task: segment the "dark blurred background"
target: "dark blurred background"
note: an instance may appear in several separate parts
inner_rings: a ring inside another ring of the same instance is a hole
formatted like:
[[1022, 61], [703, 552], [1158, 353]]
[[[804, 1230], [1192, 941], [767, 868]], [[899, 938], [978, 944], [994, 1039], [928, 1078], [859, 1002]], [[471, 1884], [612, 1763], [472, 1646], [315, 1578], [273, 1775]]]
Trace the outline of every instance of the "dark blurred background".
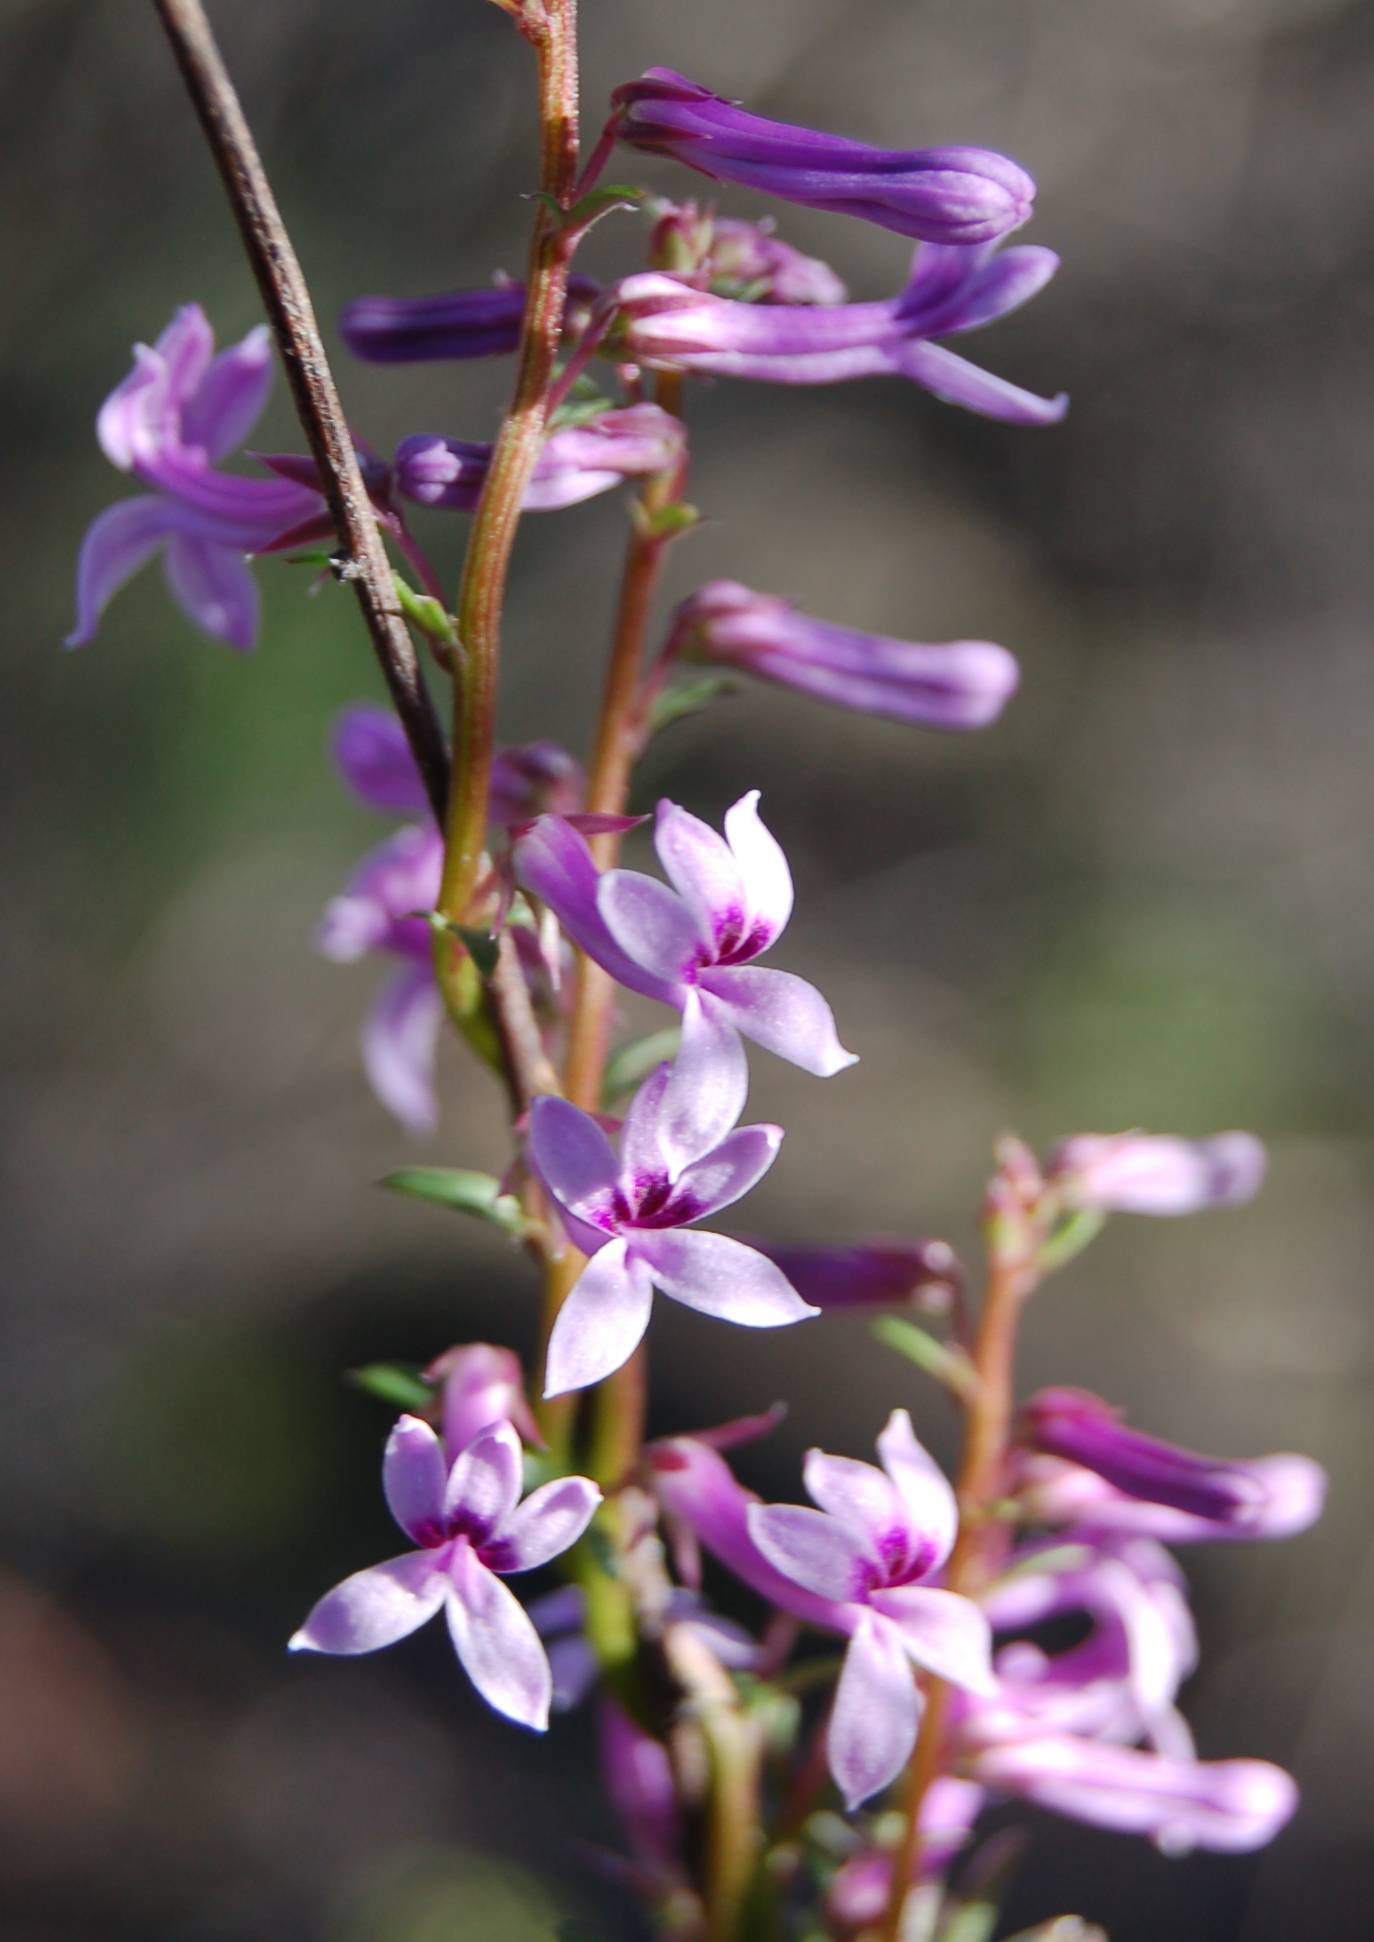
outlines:
[[[1368, 850], [1374, 263], [1374, 7], [1357, 0], [702, 0], [599, 0], [585, 9], [587, 122], [619, 79], [667, 63], [771, 113], [894, 145], [974, 141], [1019, 155], [1041, 183], [1033, 238], [1063, 252], [1063, 275], [1028, 311], [968, 347], [999, 372], [1075, 401], [1064, 428], [1021, 432], [959, 415], [896, 383], [809, 394], [723, 386], [694, 398], [694, 497], [712, 520], [675, 560], [673, 593], [727, 573], [830, 618], [916, 638], [995, 637], [1021, 656], [1024, 690], [996, 732], [948, 742], [755, 690], [663, 740], [642, 779], [711, 815], [756, 785], [797, 873], [798, 911], [782, 961], [822, 984], [863, 1063], [826, 1087], [760, 1055], [751, 1106], [790, 1137], [748, 1220], [790, 1238], [938, 1232], [965, 1246], [995, 1134], [1252, 1126], [1272, 1145], [1272, 1181], [1257, 1206], [1186, 1223], [1120, 1222], [1033, 1310], [1023, 1380], [1089, 1383], [1158, 1431], [1222, 1453], [1310, 1450], [1335, 1477], [1322, 1528], [1288, 1547], [1190, 1555], [1205, 1656], [1186, 1703], [1205, 1755], [1265, 1755], [1299, 1774], [1303, 1815], [1266, 1855], [1164, 1862], [1143, 1843], [1046, 1823], [1012, 1910], [1023, 1921], [1074, 1908], [1131, 1942], [1367, 1936], [1374, 1570], [1369, 1535], [1374, 931]], [[72, 563], [86, 521], [127, 488], [94, 446], [94, 410], [177, 304], [197, 297], [229, 340], [259, 316], [217, 184], [148, 8], [14, 0], [3, 9], [6, 758], [5, 1348], [0, 1373], [6, 1557], [0, 1581], [0, 1874], [12, 1942], [429, 1942], [547, 1937], [570, 1914], [607, 1938], [637, 1933], [578, 1860], [577, 1843], [608, 1839], [581, 1717], [538, 1744], [483, 1713], [436, 1629], [371, 1662], [288, 1661], [282, 1645], [316, 1594], [393, 1543], [376, 1483], [387, 1411], [343, 1383], [348, 1366], [483, 1336], [532, 1344], [532, 1277], [497, 1241], [370, 1184], [413, 1157], [500, 1168], [506, 1147], [495, 1086], [448, 1054], [442, 1136], [416, 1150], [360, 1083], [354, 1038], [378, 968], [329, 966], [311, 948], [316, 914], [379, 826], [342, 798], [324, 756], [333, 711], [378, 689], [352, 601], [267, 569], [265, 643], [247, 665], [192, 633], [149, 572], [116, 601], [94, 646], [66, 657]], [[479, 0], [294, 0], [213, 10], [325, 319], [360, 292], [416, 294], [520, 269], [532, 182], [531, 65], [505, 17]], [[790, 1398], [787, 1426], [743, 1460], [751, 1482], [789, 1498], [808, 1442], [862, 1455], [894, 1401], [945, 1456], [954, 1429], [940, 1400], [853, 1324], [731, 1336], [660, 1303], [652, 1408], [668, 1431]], [[586, 741], [624, 519], [615, 499], [526, 524], [510, 612], [503, 730]], [[341, 370], [352, 419], [380, 446], [413, 429], [489, 436], [507, 369]], [[798, 211], [782, 227], [871, 297], [898, 286], [905, 247], [886, 233]], [[631, 265], [640, 243], [630, 217], [600, 231], [592, 263]], [[261, 445], [298, 443], [282, 398]], [[456, 576], [457, 520], [430, 530]], [[686, 195], [703, 184], [663, 167], [641, 173]]]

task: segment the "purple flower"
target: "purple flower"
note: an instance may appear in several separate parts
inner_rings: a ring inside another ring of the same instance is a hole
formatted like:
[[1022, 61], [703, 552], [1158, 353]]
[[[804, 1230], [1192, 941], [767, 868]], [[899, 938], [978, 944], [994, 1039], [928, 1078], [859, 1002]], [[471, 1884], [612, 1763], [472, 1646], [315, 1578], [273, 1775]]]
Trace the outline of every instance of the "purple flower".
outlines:
[[1036, 186], [1020, 167], [1000, 154], [967, 147], [889, 152], [855, 141], [758, 117], [668, 69], [652, 68], [637, 80], [614, 90], [611, 128], [624, 142], [649, 153], [666, 155], [715, 180], [734, 183], [813, 208], [857, 216], [905, 236], [946, 243], [969, 244], [990, 240], [1023, 223], [1030, 214]]
[[776, 1328], [818, 1312], [800, 1299], [777, 1267], [753, 1249], [719, 1234], [683, 1231], [741, 1198], [772, 1165], [783, 1133], [774, 1125], [734, 1128], [744, 1101], [745, 1075], [732, 1032], [706, 1024], [688, 1039], [675, 1066], [661, 1065], [637, 1091], [623, 1123], [619, 1160], [597, 1121], [560, 1098], [537, 1098], [531, 1112], [530, 1155], [572, 1242], [591, 1258], [560, 1311], [549, 1341], [546, 1397], [597, 1383], [628, 1360], [646, 1330], [655, 1286], [686, 1306], [746, 1326]]
[[1247, 1501], [1211, 1516], [1154, 1502], [1122, 1490], [1091, 1470], [1052, 1456], [1022, 1456], [1017, 1467], [1016, 1498], [1026, 1516], [1039, 1524], [1069, 1527], [1069, 1536], [1096, 1541], [1109, 1534], [1147, 1536], [1169, 1544], [1276, 1540], [1300, 1534], [1317, 1521], [1323, 1510], [1327, 1479], [1320, 1465], [1300, 1454], [1277, 1454], [1215, 1467], [1244, 1473]]
[[912, 1678], [912, 1664], [984, 1695], [996, 1690], [990, 1662], [991, 1634], [987, 1619], [973, 1601], [925, 1582], [946, 1562], [958, 1528], [958, 1511], [950, 1484], [915, 1438], [907, 1412], [896, 1410], [877, 1440], [882, 1468], [813, 1450], [806, 1457], [803, 1480], [816, 1508], [756, 1504], [747, 1511], [748, 1534], [775, 1570], [819, 1597], [853, 1608], [855, 1614], [827, 1735], [829, 1764], [849, 1810], [895, 1780], [914, 1748], [922, 1703]]
[[1062, 1143], [1051, 1158], [1045, 1177], [1067, 1204], [1077, 1208], [1171, 1216], [1248, 1201], [1257, 1192], [1265, 1174], [1265, 1152], [1259, 1141], [1245, 1132], [1226, 1132], [1200, 1142], [1131, 1132], [1118, 1135], [1078, 1135]]
[[457, 1457], [483, 1431], [498, 1423], [509, 1421], [527, 1445], [543, 1444], [525, 1396], [523, 1373], [518, 1357], [509, 1349], [483, 1342], [453, 1347], [434, 1360], [423, 1373], [425, 1381], [442, 1387], [442, 1436], [449, 1458]]
[[[921, 1807], [916, 1877], [925, 1880], [944, 1873], [966, 1842], [983, 1804], [984, 1790], [970, 1782], [942, 1775], [928, 1788]], [[893, 1864], [890, 1850], [869, 1846], [848, 1860], [835, 1874], [829, 1888], [826, 1905], [828, 1918], [840, 1935], [859, 1937], [880, 1925], [889, 1904]]]
[[[622, 484], [628, 479], [666, 471], [680, 460], [686, 439], [682, 421], [650, 403], [618, 410], [610, 410], [586, 424], [554, 431], [544, 444], [523, 501], [524, 510], [554, 510], [569, 507]], [[394, 475], [401, 494], [423, 505], [467, 511], [476, 508], [491, 459], [492, 446], [417, 434], [402, 441], [395, 454]]]
[[1028, 1449], [1075, 1465], [1105, 1481], [1116, 1495], [1175, 1511], [1194, 1521], [1239, 1538], [1288, 1536], [1315, 1520], [1320, 1511], [1325, 1478], [1318, 1465], [1298, 1456], [1277, 1456], [1252, 1461], [1212, 1459], [1124, 1427], [1117, 1412], [1100, 1399], [1083, 1391], [1056, 1388], [1034, 1396], [1021, 1412], [1019, 1440]]
[[677, 610], [672, 633], [692, 658], [731, 667], [836, 705], [925, 727], [960, 731], [982, 728], [996, 719], [1018, 684], [1017, 664], [1008, 650], [986, 641], [960, 641], [936, 645], [907, 642], [857, 631], [809, 618], [781, 599], [756, 593], [732, 580], [710, 582]]
[[[476, 358], [513, 353], [518, 345], [525, 304], [524, 286], [510, 281], [482, 289], [457, 291], [416, 299], [362, 297], [346, 305], [339, 317], [339, 331], [347, 347], [358, 358], [378, 364]], [[590, 278], [575, 275], [569, 279], [564, 325], [566, 334], [579, 335], [600, 287]]]
[[653, 271], [624, 278], [602, 301], [617, 317], [609, 342], [615, 353], [649, 366], [791, 385], [828, 384], [875, 376], [899, 376], [918, 383], [940, 399], [994, 419], [1025, 425], [1057, 423], [1067, 411], [1067, 397], [1041, 398], [981, 369], [930, 339], [976, 330], [1013, 311], [1041, 289], [1058, 268], [1058, 257], [1046, 249], [1026, 245], [1001, 251], [924, 245], [917, 251], [909, 284], [898, 297], [884, 301], [805, 308], [735, 302]]
[[243, 444], [265, 405], [272, 375], [270, 335], [262, 325], [216, 357], [213, 332], [201, 308], [193, 304], [180, 308], [154, 347], [136, 345], [133, 371], [106, 400], [97, 418], [97, 437], [109, 462], [151, 489], [146, 495], [118, 502], [97, 517], [84, 537], [77, 573], [77, 624], [66, 645], [82, 646], [94, 638], [101, 613], [110, 599], [139, 568], [161, 550], [167, 586], [195, 627], [241, 651], [256, 644], [260, 596], [243, 555], [262, 550], [281, 532], [321, 515], [321, 495], [288, 480], [241, 478], [218, 470], [215, 464]]
[[520, 1501], [522, 1456], [519, 1437], [508, 1422], [484, 1431], [449, 1465], [435, 1431], [418, 1418], [403, 1415], [387, 1442], [382, 1483], [394, 1519], [419, 1548], [353, 1575], [320, 1599], [290, 1643], [291, 1649], [348, 1655], [370, 1652], [399, 1641], [444, 1608], [455, 1652], [479, 1693], [495, 1710], [540, 1732], [547, 1727], [552, 1677], [543, 1647], [527, 1614], [500, 1578], [545, 1564], [568, 1549], [583, 1534], [602, 1495], [594, 1484], [580, 1476], [556, 1479]]
[[913, 1241], [882, 1241], [831, 1247], [759, 1242], [755, 1244], [777, 1264], [804, 1299], [823, 1310], [909, 1307], [928, 1313], [946, 1313], [964, 1278], [954, 1250], [944, 1241], [933, 1239]]
[[[552, 1709], [557, 1712], [577, 1707], [596, 1686], [601, 1669], [593, 1647], [585, 1635], [586, 1600], [580, 1587], [568, 1584], [529, 1605], [529, 1615], [546, 1646], [553, 1675]], [[667, 1594], [661, 1618], [690, 1631], [724, 1667], [740, 1670], [755, 1670], [760, 1658], [760, 1648], [743, 1628], [709, 1611], [695, 1591], [675, 1586]]]
[[[433, 973], [431, 932], [424, 915], [437, 904], [444, 848], [402, 729], [385, 708], [362, 704], [341, 713], [334, 737], [334, 760], [348, 788], [370, 808], [416, 817], [365, 856], [342, 894], [329, 903], [316, 938], [320, 950], [335, 962], [352, 962], [377, 953], [400, 961], [366, 1017], [362, 1037], [363, 1064], [373, 1091], [406, 1127], [421, 1135], [434, 1129], [438, 1115], [433, 1071], [444, 1005]], [[581, 772], [573, 758], [551, 741], [500, 751], [494, 763], [490, 808], [492, 823], [505, 827], [552, 807], [573, 809], [581, 796]]]
[[660, 203], [649, 254], [654, 267], [717, 295], [757, 303], [804, 305], [843, 303], [846, 293], [844, 284], [827, 263], [807, 256], [774, 236], [772, 221], [753, 222], [721, 217], [690, 203]]
[[812, 1073], [828, 1077], [856, 1060], [838, 1042], [832, 1012], [819, 993], [798, 977], [754, 963], [782, 933], [792, 909], [792, 882], [784, 854], [757, 814], [758, 791], [743, 797], [725, 816], [725, 838], [672, 802], [660, 801], [656, 818], [655, 847], [673, 888], [634, 871], [614, 870], [599, 876], [584, 839], [563, 820], [542, 816], [515, 844], [516, 877], [525, 890], [549, 905], [572, 940], [625, 987], [684, 1010], [684, 1030], [722, 1023]]

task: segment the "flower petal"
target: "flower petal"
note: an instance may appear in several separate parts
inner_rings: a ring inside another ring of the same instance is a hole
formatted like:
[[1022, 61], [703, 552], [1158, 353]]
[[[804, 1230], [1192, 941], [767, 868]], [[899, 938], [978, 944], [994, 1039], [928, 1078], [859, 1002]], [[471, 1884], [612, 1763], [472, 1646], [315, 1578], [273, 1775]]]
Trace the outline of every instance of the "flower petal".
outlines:
[[748, 1506], [747, 1525], [750, 1538], [771, 1565], [798, 1584], [821, 1597], [842, 1603], [861, 1602], [878, 1572], [874, 1556], [863, 1537], [832, 1516], [803, 1506], [755, 1504]]
[[404, 733], [396, 717], [380, 705], [362, 704], [344, 709], [337, 719], [332, 740], [333, 759], [349, 789], [366, 805], [386, 812], [428, 818], [431, 807]]
[[574, 1476], [556, 1479], [535, 1491], [509, 1514], [497, 1536], [481, 1547], [482, 1561], [492, 1570], [504, 1575], [534, 1569], [566, 1551], [582, 1536], [603, 1496], [599, 1488], [586, 1478]]
[[917, 340], [892, 347], [886, 353], [891, 369], [915, 381], [940, 400], [1002, 422], [1031, 426], [1055, 424], [1067, 414], [1069, 398], [1063, 393], [1047, 399], [1016, 386], [938, 344]]
[[390, 1433], [383, 1460], [383, 1489], [390, 1511], [401, 1529], [419, 1545], [435, 1545], [443, 1535], [446, 1468], [441, 1442], [430, 1425], [414, 1415], [403, 1415]]
[[475, 1544], [482, 1544], [503, 1528], [519, 1501], [522, 1477], [522, 1447], [517, 1432], [508, 1421], [484, 1429], [452, 1463], [442, 1506], [451, 1528], [457, 1528]]
[[597, 900], [600, 878], [585, 838], [562, 817], [550, 814], [538, 817], [513, 847], [516, 879], [527, 893], [542, 900], [554, 913], [567, 936], [623, 986], [668, 1004], [679, 1003], [678, 986], [645, 970], [617, 944], [600, 913]]
[[742, 1198], [773, 1165], [784, 1133], [780, 1127], [763, 1124], [737, 1129], [703, 1158], [685, 1168], [675, 1183], [666, 1211], [675, 1226], [711, 1215]]
[[689, 987], [683, 994], [682, 1029], [678, 1052], [658, 1097], [656, 1144], [671, 1177], [710, 1153], [738, 1122], [748, 1092], [748, 1067], [743, 1045], [732, 1025], [713, 1008], [703, 1007], [695, 990]]
[[444, 1005], [429, 965], [406, 966], [384, 985], [365, 1021], [362, 1038], [362, 1056], [367, 1077], [378, 1099], [411, 1131], [420, 1135], [434, 1130], [439, 1113], [434, 1087], [435, 1054]]
[[510, 1590], [465, 1546], [455, 1554], [447, 1611], [450, 1633], [456, 1654], [478, 1692], [496, 1711], [539, 1732], [547, 1729], [552, 1679], [545, 1650], [528, 1615]]
[[182, 436], [186, 444], [203, 447], [211, 461], [218, 461], [244, 444], [266, 405], [273, 378], [273, 357], [270, 333], [265, 325], [260, 325], [214, 359], [182, 411]]
[[101, 614], [111, 598], [153, 555], [176, 527], [175, 514], [169, 503], [158, 495], [146, 495], [117, 502], [97, 516], [84, 535], [77, 570], [77, 622], [64, 644], [69, 647], [83, 646], [94, 638]]
[[749, 1327], [768, 1328], [789, 1325], [820, 1313], [799, 1297], [778, 1268], [755, 1250], [723, 1235], [693, 1231], [653, 1231], [641, 1228], [634, 1234], [633, 1249], [664, 1293], [697, 1311]]
[[993, 1696], [998, 1690], [991, 1664], [992, 1632], [986, 1616], [970, 1599], [948, 1591], [916, 1586], [901, 1586], [872, 1593], [872, 1606], [892, 1621], [908, 1654], [916, 1663], [941, 1678], [983, 1696]]
[[747, 1038], [817, 1076], [830, 1076], [857, 1062], [857, 1055], [847, 1052], [839, 1042], [831, 1008], [813, 986], [791, 973], [753, 965], [710, 967], [699, 973], [698, 985], [712, 1012], [723, 1017]]
[[923, 1568], [927, 1572], [942, 1564], [952, 1548], [958, 1527], [958, 1508], [954, 1493], [942, 1470], [915, 1437], [908, 1412], [894, 1409], [876, 1443], [881, 1463], [902, 1498], [912, 1525], [921, 1532], [928, 1547], [928, 1561]]
[[747, 930], [747, 899], [739, 863], [727, 842], [706, 823], [665, 798], [658, 804], [654, 843], [661, 862], [703, 942], [714, 951], [723, 938], [738, 940]]
[[597, 892], [597, 911], [618, 948], [657, 979], [677, 983], [687, 977], [701, 956], [704, 942], [683, 899], [656, 879], [634, 871], [614, 869], [601, 876]]
[[887, 1785], [904, 1769], [914, 1747], [921, 1706], [909, 1663], [893, 1628], [873, 1613], [862, 1613], [847, 1651], [836, 1692], [827, 1741], [830, 1768], [850, 1812]]
[[170, 537], [164, 558], [164, 570], [170, 592], [189, 619], [201, 631], [244, 653], [256, 645], [260, 618], [260, 594], [254, 577], [239, 548], [178, 532]]
[[447, 1578], [429, 1551], [415, 1551], [354, 1574], [329, 1591], [315, 1606], [289, 1643], [289, 1650], [308, 1650], [337, 1655], [355, 1655], [381, 1649], [409, 1635], [441, 1608], [447, 1589]]
[[725, 814], [724, 833], [737, 863], [749, 910], [752, 951], [760, 954], [785, 928], [793, 907], [793, 882], [784, 852], [757, 813], [760, 791], [750, 791]]
[[535, 1099], [530, 1116], [530, 1153], [541, 1180], [557, 1203], [583, 1225], [596, 1222], [595, 1230], [603, 1240], [605, 1232], [597, 1217], [605, 1218], [619, 1173], [616, 1157], [604, 1132], [589, 1115], [560, 1098], [547, 1095]]
[[882, 1561], [886, 1578], [903, 1575], [921, 1548], [922, 1534], [911, 1530], [907, 1508], [889, 1477], [874, 1465], [812, 1449], [805, 1455], [804, 1480], [808, 1494], [821, 1509], [863, 1538], [871, 1555]]
[[647, 1328], [652, 1302], [652, 1278], [641, 1262], [628, 1258], [625, 1242], [615, 1240], [595, 1254], [560, 1310], [549, 1340], [546, 1371], [545, 1399], [596, 1383], [622, 1365], [634, 1351]]

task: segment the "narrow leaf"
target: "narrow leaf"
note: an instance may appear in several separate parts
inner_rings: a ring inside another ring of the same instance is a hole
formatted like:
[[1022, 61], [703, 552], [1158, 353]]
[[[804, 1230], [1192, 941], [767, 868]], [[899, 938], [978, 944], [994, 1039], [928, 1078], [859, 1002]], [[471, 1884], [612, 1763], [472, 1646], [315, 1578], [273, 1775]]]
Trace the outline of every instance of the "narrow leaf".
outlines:
[[347, 1371], [347, 1380], [354, 1386], [388, 1404], [406, 1411], [417, 1412], [428, 1408], [435, 1400], [435, 1390], [423, 1380], [418, 1367], [413, 1365], [378, 1363]]
[[410, 1167], [387, 1175], [381, 1183], [388, 1190], [486, 1220], [515, 1236], [524, 1234], [525, 1220], [517, 1197], [501, 1191], [500, 1183], [494, 1176], [470, 1170], [429, 1167]]
[[662, 1063], [676, 1057], [681, 1035], [678, 1028], [668, 1028], [631, 1042], [614, 1053], [608, 1062], [603, 1083], [602, 1108], [610, 1108], [627, 1093], [635, 1088]]
[[716, 700], [739, 692], [739, 684], [728, 675], [711, 675], [697, 681], [664, 689], [655, 699], [650, 710], [649, 735], [656, 735], [676, 722], [698, 714]]
[[964, 1352], [940, 1342], [925, 1329], [904, 1318], [886, 1315], [872, 1323], [872, 1332], [880, 1342], [904, 1356], [960, 1397], [971, 1400], [978, 1388], [978, 1376]]

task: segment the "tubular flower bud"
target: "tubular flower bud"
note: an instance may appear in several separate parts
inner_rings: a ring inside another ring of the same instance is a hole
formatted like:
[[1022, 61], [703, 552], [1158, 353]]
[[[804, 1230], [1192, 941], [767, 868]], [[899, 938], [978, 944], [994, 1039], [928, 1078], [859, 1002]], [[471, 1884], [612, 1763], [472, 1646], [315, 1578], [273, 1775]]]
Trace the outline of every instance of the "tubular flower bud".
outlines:
[[1017, 662], [1005, 648], [983, 640], [924, 645], [866, 633], [810, 618], [780, 598], [755, 593], [734, 581], [711, 582], [677, 609], [673, 633], [690, 657], [731, 667], [839, 706], [916, 725], [949, 731], [975, 730], [995, 721], [1018, 684]]
[[717, 181], [729, 182], [808, 207], [856, 216], [910, 238], [964, 245], [993, 240], [1029, 219], [1035, 193], [1034, 181], [1014, 162], [1001, 154], [970, 147], [896, 151], [759, 117], [669, 69], [653, 68], [613, 92], [610, 129], [625, 143], [647, 153], [665, 155]]
[[719, 296], [758, 303], [782, 305], [829, 305], [843, 303], [847, 288], [828, 264], [807, 256], [774, 236], [771, 221], [752, 222], [721, 217], [690, 202], [681, 204], [661, 203], [651, 240], [650, 255], [653, 267]]
[[963, 1283], [963, 1271], [954, 1250], [945, 1241], [935, 1240], [883, 1241], [832, 1247], [756, 1242], [757, 1247], [778, 1265], [805, 1300], [824, 1310], [908, 1307], [928, 1313], [945, 1313]]
[[[522, 504], [527, 512], [567, 508], [622, 484], [626, 479], [664, 472], [680, 459], [686, 435], [680, 420], [651, 403], [608, 411], [588, 424], [555, 430], [544, 444]], [[420, 433], [403, 440], [395, 453], [395, 482], [403, 495], [420, 504], [467, 512], [476, 509], [494, 448], [488, 443], [470, 443]]]
[[1247, 1132], [1227, 1132], [1199, 1141], [1131, 1132], [1118, 1135], [1079, 1135], [1063, 1142], [1052, 1157], [1045, 1176], [1066, 1202], [1077, 1208], [1171, 1216], [1249, 1201], [1263, 1182], [1267, 1159], [1261, 1143]]
[[[362, 297], [346, 305], [339, 317], [339, 331], [350, 352], [362, 360], [378, 364], [471, 359], [513, 353], [518, 345], [525, 307], [524, 287], [511, 281], [481, 289], [456, 291], [417, 299]], [[599, 286], [587, 277], [573, 276], [569, 281], [563, 329], [568, 336], [580, 336]]]

